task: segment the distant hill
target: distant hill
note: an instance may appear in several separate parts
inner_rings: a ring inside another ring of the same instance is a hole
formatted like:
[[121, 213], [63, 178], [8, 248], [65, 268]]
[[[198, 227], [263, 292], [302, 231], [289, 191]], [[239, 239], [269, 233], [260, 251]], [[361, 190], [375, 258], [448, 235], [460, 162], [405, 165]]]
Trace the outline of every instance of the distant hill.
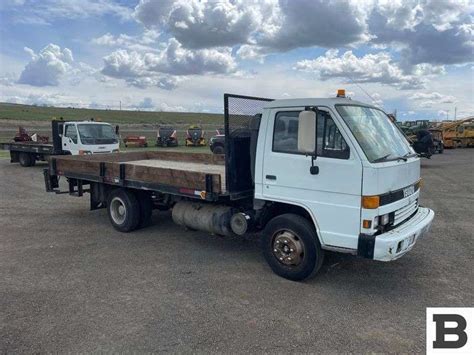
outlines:
[[4, 103], [0, 103], [0, 119], [15, 120], [38, 121], [49, 121], [54, 117], [58, 118], [62, 117], [67, 120], [83, 120], [93, 118], [112, 123], [138, 123], [161, 124], [191, 124], [195, 123], [200, 124], [214, 124], [218, 125], [223, 124], [223, 114], [180, 112], [161, 112], [113, 110], [49, 107]]

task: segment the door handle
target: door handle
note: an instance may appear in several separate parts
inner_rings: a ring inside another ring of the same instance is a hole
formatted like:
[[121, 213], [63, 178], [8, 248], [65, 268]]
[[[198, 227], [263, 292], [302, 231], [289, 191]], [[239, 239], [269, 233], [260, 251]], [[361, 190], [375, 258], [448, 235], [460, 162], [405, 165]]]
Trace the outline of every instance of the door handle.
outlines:
[[266, 175], [266, 179], [271, 180], [277, 180], [277, 177], [274, 175]]

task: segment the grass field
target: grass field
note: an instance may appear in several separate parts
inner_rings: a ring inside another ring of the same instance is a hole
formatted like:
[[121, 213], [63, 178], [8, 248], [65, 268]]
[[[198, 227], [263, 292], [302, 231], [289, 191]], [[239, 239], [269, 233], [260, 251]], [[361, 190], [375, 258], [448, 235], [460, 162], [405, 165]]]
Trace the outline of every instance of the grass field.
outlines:
[[0, 103], [0, 119], [31, 121], [49, 121], [54, 117], [58, 118], [62, 117], [67, 120], [81, 120], [93, 118], [112, 123], [141, 123], [164, 124], [191, 124], [195, 123], [204, 124], [215, 124], [219, 125], [223, 123], [223, 114], [198, 113], [178, 112], [161, 112], [105, 110], [70, 108], [45, 107], [4, 103]]

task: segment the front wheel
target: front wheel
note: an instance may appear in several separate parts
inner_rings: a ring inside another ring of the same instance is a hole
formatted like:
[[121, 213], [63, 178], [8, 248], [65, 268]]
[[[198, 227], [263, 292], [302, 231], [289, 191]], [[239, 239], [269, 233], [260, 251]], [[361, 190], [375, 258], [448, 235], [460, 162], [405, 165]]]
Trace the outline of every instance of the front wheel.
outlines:
[[262, 241], [264, 255], [273, 272], [280, 276], [293, 281], [300, 281], [314, 276], [320, 270], [324, 257], [324, 253], [318, 240], [314, 226], [306, 219], [298, 215], [290, 214], [283, 214], [272, 219], [265, 228]]

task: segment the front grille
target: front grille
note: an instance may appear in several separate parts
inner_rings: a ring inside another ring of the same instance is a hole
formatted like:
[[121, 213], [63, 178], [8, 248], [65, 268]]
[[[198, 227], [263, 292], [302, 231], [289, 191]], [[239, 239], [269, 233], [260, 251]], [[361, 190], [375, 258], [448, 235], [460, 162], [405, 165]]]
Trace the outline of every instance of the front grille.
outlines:
[[393, 225], [396, 226], [404, 221], [411, 216], [417, 211], [418, 207], [418, 199], [417, 199], [411, 203], [410, 204], [399, 209], [395, 211], [394, 221]]

